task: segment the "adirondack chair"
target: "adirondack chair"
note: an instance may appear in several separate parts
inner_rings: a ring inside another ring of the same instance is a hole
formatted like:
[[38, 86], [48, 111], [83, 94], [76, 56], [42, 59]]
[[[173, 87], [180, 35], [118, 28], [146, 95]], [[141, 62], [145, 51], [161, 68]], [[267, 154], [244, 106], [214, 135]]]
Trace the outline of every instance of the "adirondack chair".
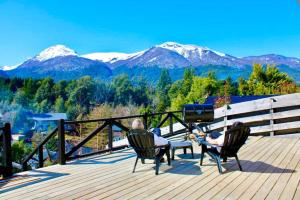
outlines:
[[128, 141], [131, 147], [133, 148], [137, 155], [133, 170], [133, 174], [134, 173], [139, 159], [141, 159], [141, 160], [144, 165], [144, 160], [147, 159], [151, 159], [155, 160], [156, 167], [155, 168], [155, 174], [158, 175], [160, 163], [160, 161], [164, 154], [166, 154], [167, 155], [168, 165], [171, 165], [170, 154], [170, 145], [156, 146], [155, 146], [153, 133], [150, 132], [146, 130], [134, 129], [130, 130], [127, 134]]
[[[238, 158], [237, 154], [239, 150], [246, 141], [250, 133], [250, 128], [244, 125], [243, 123], [239, 122], [235, 122], [231, 128], [225, 132], [224, 144], [221, 148], [220, 152], [218, 151], [217, 150], [215, 145], [212, 145], [205, 141], [199, 141], [198, 139], [199, 145], [202, 145], [202, 151], [200, 161], [200, 165], [202, 165], [204, 156], [204, 153], [206, 153], [212, 157], [217, 163], [218, 169], [220, 174], [222, 174], [221, 161], [222, 158], [225, 163], [227, 161], [227, 157], [235, 157], [236, 161], [241, 172], [242, 171], [242, 167]], [[210, 146], [213, 148], [208, 148], [208, 146]]]

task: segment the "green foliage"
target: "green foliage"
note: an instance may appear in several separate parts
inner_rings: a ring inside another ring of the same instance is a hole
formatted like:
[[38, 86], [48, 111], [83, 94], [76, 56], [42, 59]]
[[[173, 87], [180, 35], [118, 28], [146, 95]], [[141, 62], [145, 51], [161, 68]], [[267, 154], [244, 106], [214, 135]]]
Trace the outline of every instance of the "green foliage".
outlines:
[[116, 104], [120, 104], [125, 105], [132, 101], [134, 92], [133, 90], [133, 86], [128, 76], [129, 75], [123, 74], [118, 76], [113, 80], [112, 85], [115, 91], [115, 97], [114, 101]]
[[40, 87], [38, 88], [36, 93], [35, 96], [35, 101], [38, 103], [40, 103], [45, 100], [49, 100], [48, 101], [50, 104], [53, 103], [55, 98], [53, 90], [54, 83], [53, 79], [50, 78], [46, 78], [42, 80], [41, 83]]
[[239, 80], [239, 94], [242, 95], [254, 95], [277, 94], [283, 94], [292, 93], [296, 91], [296, 86], [293, 81], [286, 73], [280, 72], [278, 68], [274, 66], [268, 65], [265, 67], [259, 64], [254, 64], [253, 66], [253, 70], [250, 76], [248, 81], [246, 81], [242, 79]]
[[[299, 86], [297, 87], [292, 79], [286, 74], [281, 72], [278, 67], [254, 64], [251, 74], [248, 70], [242, 69], [235, 69], [243, 72], [248, 79], [239, 78], [237, 83], [232, 80], [236, 79], [237, 74], [228, 73], [228, 67], [222, 66], [218, 66], [218, 70], [223, 72], [221, 76], [213, 71], [217, 66], [206, 66], [195, 68], [183, 68], [179, 70], [183, 76], [179, 81], [177, 76], [172, 69], [153, 68], [153, 74], [145, 74], [145, 77], [131, 78], [133, 76], [130, 72], [129, 75], [121, 74], [122, 69], [118, 69], [121, 75], [117, 76], [110, 82], [104, 82], [100, 80], [95, 80], [88, 76], [83, 77], [75, 80], [54, 82], [52, 78], [46, 78], [38, 80], [30, 78], [26, 79], [14, 78], [0, 78], [0, 112], [4, 116], [4, 120], [12, 123], [14, 127], [26, 124], [30, 125], [26, 119], [26, 111], [42, 113], [51, 112], [66, 112], [69, 119], [83, 118], [89, 114], [93, 108], [103, 104], [108, 104], [115, 107], [119, 105], [129, 106], [131, 105], [143, 107], [150, 112], [163, 112], [167, 110], [180, 110], [183, 104], [197, 102], [202, 103], [208, 95], [216, 95], [222, 97], [233, 95], [253, 95], [276, 94], [286, 94], [299, 91]], [[149, 76], [159, 77], [157, 84], [148, 83], [145, 78], [149, 81]], [[140, 68], [134, 67], [132, 71], [143, 70]], [[178, 81], [176, 81], [172, 83], [171, 77]]]
[[193, 79], [193, 83], [190, 91], [187, 97], [189, 103], [198, 102], [203, 102], [205, 99], [206, 98], [211, 95], [215, 95], [217, 91], [218, 87], [217, 86], [217, 80], [211, 77], [194, 77]]
[[165, 69], [161, 71], [161, 73], [157, 86], [157, 91], [156, 98], [157, 96], [156, 110], [159, 112], [165, 111], [170, 105], [170, 99], [168, 95], [168, 93], [171, 87], [172, 82], [168, 70]]
[[66, 112], [65, 103], [64, 99], [60, 96], [55, 100], [55, 103], [54, 108], [55, 112], [62, 113]]
[[19, 89], [16, 93], [14, 97], [14, 103], [17, 104], [18, 104], [24, 107], [28, 107], [29, 105], [29, 99], [25, 92], [23, 90]]
[[26, 144], [22, 141], [17, 141], [19, 142], [14, 142], [12, 145], [12, 158], [13, 162], [22, 163], [22, 161], [30, 152], [31, 154], [32, 148], [28, 145]]

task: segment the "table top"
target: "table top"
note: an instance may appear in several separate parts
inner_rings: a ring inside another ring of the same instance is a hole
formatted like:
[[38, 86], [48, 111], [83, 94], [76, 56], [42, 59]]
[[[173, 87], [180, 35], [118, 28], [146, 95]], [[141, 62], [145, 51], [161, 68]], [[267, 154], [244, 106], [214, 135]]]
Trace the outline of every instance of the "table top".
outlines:
[[192, 146], [192, 142], [190, 141], [177, 141], [175, 142], [171, 142], [171, 146], [172, 148], [175, 147], [188, 147]]

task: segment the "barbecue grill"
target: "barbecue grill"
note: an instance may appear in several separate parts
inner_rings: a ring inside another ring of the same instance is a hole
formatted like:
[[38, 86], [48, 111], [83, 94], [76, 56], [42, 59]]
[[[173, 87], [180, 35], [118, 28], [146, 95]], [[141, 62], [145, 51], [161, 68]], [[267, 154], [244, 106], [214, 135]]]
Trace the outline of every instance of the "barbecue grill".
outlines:
[[212, 104], [185, 104], [183, 107], [183, 118], [186, 123], [196, 123], [196, 122], [200, 123], [213, 122], [214, 120], [214, 108]]

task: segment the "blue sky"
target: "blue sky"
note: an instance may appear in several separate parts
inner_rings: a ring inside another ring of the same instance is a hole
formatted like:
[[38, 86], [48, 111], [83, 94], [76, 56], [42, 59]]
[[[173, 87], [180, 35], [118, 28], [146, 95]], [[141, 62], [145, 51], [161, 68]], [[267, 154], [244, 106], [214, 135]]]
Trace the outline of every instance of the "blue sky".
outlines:
[[185, 44], [195, 44], [208, 47], [212, 49], [237, 56], [258, 55], [270, 53], [276, 53], [288, 56], [300, 57], [300, 5], [297, 0], [170, 0], [87, 0], [83, 1], [69, 0], [30, 0], [6, 1], [0, 0], [0, 66], [17, 64], [29, 57], [54, 44], [64, 44], [82, 54], [99, 51], [135, 52], [166, 41], [173, 41]]

